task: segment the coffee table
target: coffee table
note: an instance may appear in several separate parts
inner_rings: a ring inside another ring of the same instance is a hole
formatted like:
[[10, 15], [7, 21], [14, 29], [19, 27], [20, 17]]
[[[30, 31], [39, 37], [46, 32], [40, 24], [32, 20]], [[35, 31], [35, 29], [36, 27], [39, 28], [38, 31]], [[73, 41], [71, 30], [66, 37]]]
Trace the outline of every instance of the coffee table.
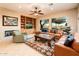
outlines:
[[35, 35], [35, 40], [36, 42], [38, 37], [40, 40], [47, 40], [49, 48], [50, 46], [51, 48], [51, 42], [50, 44], [51, 40], [54, 40], [54, 35], [44, 34], [37, 34], [39, 35]]

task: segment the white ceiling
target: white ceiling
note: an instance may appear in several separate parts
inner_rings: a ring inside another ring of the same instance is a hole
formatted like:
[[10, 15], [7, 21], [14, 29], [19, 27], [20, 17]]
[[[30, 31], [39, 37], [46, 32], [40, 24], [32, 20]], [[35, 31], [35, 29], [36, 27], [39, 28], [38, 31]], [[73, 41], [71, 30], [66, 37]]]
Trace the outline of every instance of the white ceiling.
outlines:
[[[49, 3], [0, 3], [0, 7], [4, 8], [18, 12], [22, 13], [23, 14], [27, 14], [28, 15], [34, 17], [38, 17], [47, 15], [53, 13], [61, 11], [63, 11], [77, 7], [78, 4], [76, 3], [54, 3], [53, 6], [49, 6]], [[35, 6], [40, 7], [38, 8], [42, 10], [42, 13], [44, 13], [44, 15], [34, 16], [36, 15], [30, 15], [28, 14], [32, 14], [31, 13], [30, 11], [34, 9]]]

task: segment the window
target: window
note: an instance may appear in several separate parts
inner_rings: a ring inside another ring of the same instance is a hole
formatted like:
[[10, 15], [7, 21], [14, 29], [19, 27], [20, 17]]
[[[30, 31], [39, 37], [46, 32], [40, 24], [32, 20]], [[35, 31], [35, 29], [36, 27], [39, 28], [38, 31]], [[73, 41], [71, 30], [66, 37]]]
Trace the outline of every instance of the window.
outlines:
[[52, 18], [52, 30], [54, 28], [61, 29], [65, 28], [68, 24], [67, 23], [67, 19], [68, 19], [65, 15], [65, 17], [56, 18]]
[[40, 29], [47, 32], [48, 30], [49, 24], [49, 20], [47, 19], [43, 20], [40, 20]]

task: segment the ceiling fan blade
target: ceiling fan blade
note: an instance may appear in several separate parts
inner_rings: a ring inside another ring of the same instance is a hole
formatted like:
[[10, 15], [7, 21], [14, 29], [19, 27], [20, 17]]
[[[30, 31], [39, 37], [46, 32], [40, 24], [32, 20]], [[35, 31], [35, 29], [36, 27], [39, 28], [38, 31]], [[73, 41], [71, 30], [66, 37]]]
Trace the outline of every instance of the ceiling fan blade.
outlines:
[[40, 12], [41, 12], [41, 10], [37, 11]]
[[29, 14], [32, 15], [36, 13], [34, 13]]
[[39, 7], [35, 7], [36, 11], [38, 8]]
[[45, 14], [43, 13], [37, 13], [43, 15]]
[[37, 13], [37, 11], [31, 11], [29, 12]]
[[35, 11], [31, 11], [29, 12], [33, 12]]

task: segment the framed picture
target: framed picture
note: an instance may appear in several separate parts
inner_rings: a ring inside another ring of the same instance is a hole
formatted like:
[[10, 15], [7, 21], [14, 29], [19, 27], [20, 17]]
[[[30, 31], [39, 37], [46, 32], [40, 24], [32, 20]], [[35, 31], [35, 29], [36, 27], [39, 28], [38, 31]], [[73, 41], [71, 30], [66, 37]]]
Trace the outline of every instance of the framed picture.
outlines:
[[18, 26], [18, 18], [16, 17], [7, 16], [3, 15], [3, 26]]

